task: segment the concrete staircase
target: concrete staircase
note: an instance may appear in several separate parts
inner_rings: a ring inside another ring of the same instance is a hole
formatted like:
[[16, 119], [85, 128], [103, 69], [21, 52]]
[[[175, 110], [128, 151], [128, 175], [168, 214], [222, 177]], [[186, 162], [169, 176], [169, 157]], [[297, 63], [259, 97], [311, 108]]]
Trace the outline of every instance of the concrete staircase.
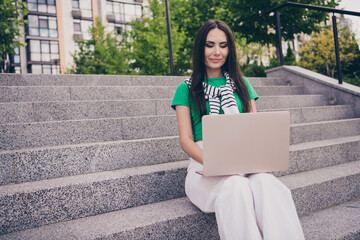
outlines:
[[[179, 145], [175, 112], [169, 107], [176, 87], [185, 77], [124, 76], [34, 75], [1, 74], [0, 82], [0, 239], [219, 239], [214, 214], [204, 214], [191, 204], [184, 194], [184, 181], [188, 159]], [[332, 85], [314, 73], [305, 70], [288, 67], [279, 67], [268, 72], [268, 78], [248, 78], [260, 96], [257, 105], [258, 111], [288, 110], [291, 114], [290, 167], [288, 171], [275, 173], [291, 190], [307, 239], [360, 239], [360, 91]]]

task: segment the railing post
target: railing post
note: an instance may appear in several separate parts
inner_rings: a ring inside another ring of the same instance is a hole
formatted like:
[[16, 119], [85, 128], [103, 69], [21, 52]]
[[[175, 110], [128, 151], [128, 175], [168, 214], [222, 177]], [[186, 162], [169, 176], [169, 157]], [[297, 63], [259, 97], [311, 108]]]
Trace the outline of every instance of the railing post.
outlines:
[[168, 41], [169, 49], [170, 65], [171, 75], [173, 76], [175, 75], [174, 66], [173, 57], [172, 44], [171, 31], [170, 18], [169, 9], [168, 0], [165, 0], [166, 13], [167, 25]]
[[338, 77], [339, 84], [342, 84], [342, 71], [340, 59], [339, 46], [338, 39], [338, 35], [336, 22], [336, 18], [333, 11], [332, 22], [333, 26], [334, 40], [335, 44], [336, 60], [337, 67]]
[[276, 27], [277, 43], [278, 54], [279, 56], [281, 65], [284, 65], [284, 63], [282, 49], [281, 30], [280, 19], [280, 15], [279, 10], [276, 10], [275, 15], [276, 13]]

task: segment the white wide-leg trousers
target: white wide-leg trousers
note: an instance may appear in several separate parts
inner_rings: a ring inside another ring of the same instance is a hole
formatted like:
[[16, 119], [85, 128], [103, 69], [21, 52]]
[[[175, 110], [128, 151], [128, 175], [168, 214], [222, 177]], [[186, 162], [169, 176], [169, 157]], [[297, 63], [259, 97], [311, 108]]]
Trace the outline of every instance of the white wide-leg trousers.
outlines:
[[[291, 240], [304, 239], [302, 228], [294, 205], [290, 190], [279, 180], [271, 174], [263, 173], [254, 174], [247, 176], [236, 175], [217, 177], [204, 177], [195, 172], [202, 169], [202, 165], [198, 163], [194, 160], [190, 159], [185, 185], [186, 194], [192, 203], [204, 212], [215, 212], [220, 238], [223, 240], [256, 240], [260, 239], [269, 240]], [[203, 142], [196, 142], [201, 148]]]

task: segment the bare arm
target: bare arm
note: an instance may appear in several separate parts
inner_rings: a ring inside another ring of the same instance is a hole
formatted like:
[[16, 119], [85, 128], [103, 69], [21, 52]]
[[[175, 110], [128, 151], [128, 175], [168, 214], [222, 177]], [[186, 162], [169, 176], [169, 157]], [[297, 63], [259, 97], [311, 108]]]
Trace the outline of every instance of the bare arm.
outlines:
[[255, 101], [255, 99], [251, 99], [253, 100], [250, 100], [250, 111], [248, 112], [257, 112]]
[[194, 142], [191, 121], [190, 112], [190, 108], [186, 106], [178, 105], [176, 107], [176, 112], [177, 116], [178, 126], [180, 141], [181, 146], [185, 153], [186, 153], [192, 158], [198, 162], [202, 164], [203, 164], [203, 153], [201, 148]]

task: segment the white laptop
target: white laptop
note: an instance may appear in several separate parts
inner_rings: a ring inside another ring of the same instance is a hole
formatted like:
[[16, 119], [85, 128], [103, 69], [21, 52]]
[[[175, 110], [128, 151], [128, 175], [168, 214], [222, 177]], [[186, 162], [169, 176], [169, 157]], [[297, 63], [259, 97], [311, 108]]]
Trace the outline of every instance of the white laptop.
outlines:
[[203, 170], [197, 173], [207, 176], [215, 176], [266, 172], [283, 171], [289, 168], [289, 146], [290, 124], [290, 113], [286, 111], [279, 111], [275, 112], [244, 113], [233, 115], [207, 115], [202, 117], [203, 139]]

